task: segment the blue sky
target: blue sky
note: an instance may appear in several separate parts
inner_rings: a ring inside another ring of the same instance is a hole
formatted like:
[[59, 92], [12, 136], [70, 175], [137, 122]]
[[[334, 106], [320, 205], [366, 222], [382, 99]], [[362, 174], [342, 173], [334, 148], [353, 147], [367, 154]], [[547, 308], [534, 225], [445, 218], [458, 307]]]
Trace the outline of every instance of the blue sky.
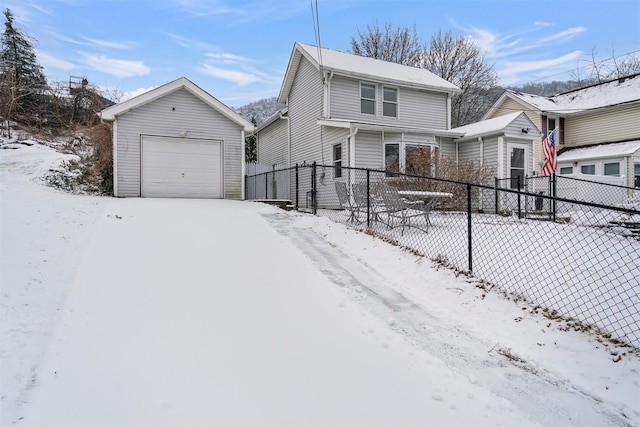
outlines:
[[[182, 76], [187, 77], [228, 105], [238, 107], [260, 99], [278, 94], [294, 41], [316, 44], [310, 0], [268, 0], [248, 1], [214, 0], [0, 0], [0, 9], [10, 8], [15, 16], [17, 26], [38, 41], [35, 47], [49, 81], [68, 81], [70, 76], [86, 76], [90, 82], [112, 93], [134, 93], [163, 84]], [[475, 39], [499, 74], [501, 85], [517, 85], [532, 82], [569, 79], [578, 67], [590, 63], [594, 51], [597, 59], [634, 52], [640, 56], [640, 0], [581, 0], [577, 1], [523, 0], [448, 1], [437, 0], [318, 0], [321, 43], [323, 47], [348, 51], [351, 38], [374, 22], [414, 27], [425, 42], [438, 30], [449, 31]]]

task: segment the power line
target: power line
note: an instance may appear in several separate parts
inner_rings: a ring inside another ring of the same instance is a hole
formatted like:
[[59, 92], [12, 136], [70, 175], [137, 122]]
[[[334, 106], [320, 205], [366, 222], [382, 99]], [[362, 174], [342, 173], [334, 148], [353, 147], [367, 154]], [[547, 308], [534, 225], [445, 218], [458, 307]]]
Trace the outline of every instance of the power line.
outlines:
[[592, 62], [581, 66], [578, 66], [574, 69], [569, 70], [550, 75], [534, 80], [529, 81], [528, 83], [534, 83], [546, 80], [552, 77], [563, 75], [578, 70], [596, 66], [601, 65], [607, 62], [615, 59], [629, 56], [635, 54], [640, 53], [640, 50], [636, 50], [619, 55], [612, 56], [596, 62]]

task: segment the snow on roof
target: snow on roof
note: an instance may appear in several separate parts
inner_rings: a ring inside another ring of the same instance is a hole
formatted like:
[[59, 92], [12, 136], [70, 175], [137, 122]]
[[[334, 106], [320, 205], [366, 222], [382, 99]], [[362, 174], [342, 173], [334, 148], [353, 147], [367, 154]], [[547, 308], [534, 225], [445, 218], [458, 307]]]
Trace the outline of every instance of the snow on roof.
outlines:
[[516, 98], [540, 111], [562, 114], [576, 114], [588, 110], [601, 108], [636, 101], [640, 101], [640, 74], [636, 74], [628, 77], [614, 80], [579, 89], [561, 94], [547, 97], [512, 91], [507, 91], [511, 96]]
[[640, 140], [636, 140], [634, 141], [630, 141], [618, 143], [602, 144], [595, 146], [571, 149], [564, 152], [558, 155], [558, 162], [567, 162], [583, 160], [587, 159], [619, 157], [628, 156], [633, 154], [640, 149]]
[[466, 125], [451, 129], [451, 131], [459, 132], [464, 134], [464, 138], [474, 137], [502, 131], [511, 123], [522, 114], [525, 114], [520, 111], [513, 113]]
[[425, 69], [404, 65], [325, 48], [321, 48], [296, 41], [282, 87], [280, 99], [284, 99], [287, 95], [292, 83], [300, 59], [298, 53], [303, 55], [318, 68], [322, 63], [322, 68], [327, 71], [333, 71], [340, 74], [366, 79], [386, 81], [401, 85], [454, 93], [461, 92], [460, 88], [444, 79]]

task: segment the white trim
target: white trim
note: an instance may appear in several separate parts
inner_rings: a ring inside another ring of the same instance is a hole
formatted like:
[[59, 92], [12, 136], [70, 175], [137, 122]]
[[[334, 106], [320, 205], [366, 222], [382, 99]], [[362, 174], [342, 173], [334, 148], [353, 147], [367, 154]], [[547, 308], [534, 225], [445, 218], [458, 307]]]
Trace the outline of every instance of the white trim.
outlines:
[[[360, 110], [360, 114], [366, 116], [371, 116], [378, 117], [377, 111], [378, 107], [377, 96], [378, 84], [373, 82], [363, 81], [359, 81], [359, 92]], [[374, 110], [373, 114], [362, 112], [362, 100], [373, 100], [370, 98], [363, 98], [362, 93], [362, 86], [364, 85], [373, 86], [374, 90], [374, 95], [373, 99], [374, 105]]]
[[254, 127], [252, 123], [239, 114], [199, 87], [184, 76], [175, 80], [130, 99], [102, 110], [101, 115], [103, 120], [111, 121], [116, 120], [117, 116], [121, 115], [147, 104], [176, 91], [181, 89], [185, 89], [214, 109], [225, 116], [248, 132], [252, 131]]
[[529, 145], [524, 143], [512, 142], [507, 142], [507, 150], [506, 169], [507, 177], [510, 178], [511, 176], [510, 172], [511, 170], [511, 156], [510, 158], [511, 149], [516, 148], [524, 150], [524, 165], [523, 163], [524, 174], [523, 179], [521, 183], [520, 183], [523, 189], [526, 184], [524, 177], [530, 174], [531, 170], [530, 171], [529, 159], [530, 155], [528, 149]]
[[[382, 102], [382, 117], [392, 119], [399, 119], [400, 91], [398, 87], [389, 85], [384, 85], [383, 83], [382, 88], [381, 100]], [[395, 104], [396, 108], [396, 116], [386, 116], [384, 113], [384, 108], [385, 102], [391, 104]], [[385, 101], [384, 94], [386, 89], [390, 89], [395, 91], [396, 97], [396, 102], [390, 101]]]
[[503, 164], [504, 158], [504, 137], [500, 136], [499, 138], [498, 136], [498, 164], [499, 166], [497, 171], [498, 179], [503, 179], [506, 167], [507, 166]]
[[[245, 200], [245, 187], [246, 153], [246, 148], [245, 131], [241, 129], [241, 142], [242, 140], [241, 147], [241, 200]], [[255, 147], [256, 151], [256, 158], [257, 156], [257, 137], [256, 139]], [[225, 198], [224, 187], [223, 188], [223, 199]], [[224, 157], [222, 160], [224, 167]], [[224, 168], [223, 171], [224, 174]]]
[[118, 197], [118, 169], [117, 140], [117, 121], [114, 121], [112, 127], [112, 142], [113, 164], [113, 187], [114, 197]]

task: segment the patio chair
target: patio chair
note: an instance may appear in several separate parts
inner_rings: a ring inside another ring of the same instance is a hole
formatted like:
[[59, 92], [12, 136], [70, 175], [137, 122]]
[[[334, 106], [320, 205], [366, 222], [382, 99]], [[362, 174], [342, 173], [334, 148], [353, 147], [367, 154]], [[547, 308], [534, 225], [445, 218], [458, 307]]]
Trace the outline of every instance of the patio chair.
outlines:
[[385, 183], [381, 183], [377, 186], [376, 191], [383, 203], [383, 208], [379, 213], [386, 214], [388, 222], [386, 223], [389, 228], [395, 228], [395, 219], [400, 220], [400, 226], [402, 226], [402, 235], [404, 232], [404, 227], [411, 227], [411, 218], [418, 217], [424, 218], [425, 222], [425, 227], [423, 231], [427, 232], [429, 224], [428, 209], [423, 200], [410, 200], [400, 197], [396, 189]]
[[360, 222], [359, 217], [360, 209], [358, 205], [353, 201], [349, 193], [345, 182], [339, 181], [335, 181], [335, 187], [338, 197], [341, 208], [349, 212], [349, 217], [347, 221], [353, 222], [355, 221]]
[[382, 200], [373, 194], [367, 195], [367, 186], [366, 182], [352, 184], [352, 190], [354, 199], [359, 208], [363, 212], [367, 212], [367, 205], [369, 205], [369, 214], [372, 220], [377, 221], [379, 220], [379, 214], [382, 209]]

